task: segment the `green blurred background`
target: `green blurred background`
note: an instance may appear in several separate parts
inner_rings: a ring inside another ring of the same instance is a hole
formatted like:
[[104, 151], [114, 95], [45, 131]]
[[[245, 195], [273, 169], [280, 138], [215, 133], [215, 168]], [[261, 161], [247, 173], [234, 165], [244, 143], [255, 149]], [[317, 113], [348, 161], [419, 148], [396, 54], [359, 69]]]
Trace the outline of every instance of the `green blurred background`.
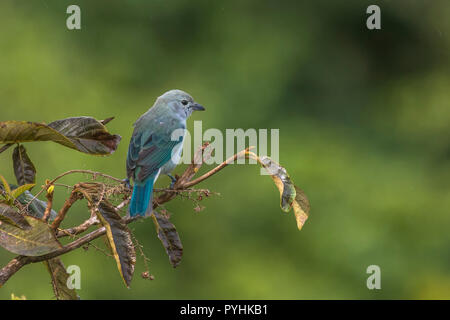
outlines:
[[[184, 244], [184, 257], [179, 268], [172, 268], [149, 219], [131, 226], [151, 261], [152, 281], [142, 279], [143, 263], [139, 257], [131, 289], [124, 288], [113, 259], [93, 249], [75, 251], [61, 258], [66, 265], [79, 264], [82, 274], [80, 297], [86, 299], [316, 299], [358, 298], [369, 299], [450, 298], [450, 60], [450, 1], [405, 1], [200, 1], [184, 0], [120, 1], [2, 0], [0, 6], [0, 119], [48, 122], [66, 117], [88, 115], [100, 119], [116, 117], [107, 127], [124, 138], [116, 153], [106, 158], [85, 155], [51, 142], [25, 144], [38, 170], [38, 183], [71, 169], [92, 169], [119, 177], [125, 177], [125, 158], [133, 122], [165, 91], [176, 87], [190, 93], [208, 109], [192, 117], [203, 122], [203, 128], [280, 128], [280, 159], [297, 185], [304, 189], [311, 202], [311, 215], [302, 231], [297, 231], [294, 216], [281, 213], [278, 192], [269, 177], [259, 175], [259, 168], [254, 165], [229, 167], [200, 186], [222, 193], [201, 203], [207, 208], [196, 214], [191, 202], [178, 199], [167, 205]], [[49, 276], [42, 263], [24, 267], [0, 289], [0, 298], [9, 299], [12, 293], [32, 299], [53, 299]], [[370, 32], [366, 27], [366, 6], [375, 3], [381, 6], [382, 30]], [[66, 30], [67, 5], [79, 4], [82, 14], [82, 31]], [[381, 266], [381, 290], [366, 289], [366, 268], [373, 264]], [[0, 171], [10, 181], [15, 181], [11, 164], [11, 149], [0, 155]], [[77, 204], [64, 226], [80, 221], [88, 215], [84, 202]], [[0, 248], [0, 264], [5, 265], [14, 255]], [[56, 192], [58, 209], [67, 194], [61, 187]], [[78, 175], [64, 180], [70, 184], [88, 178]], [[167, 185], [170, 179], [163, 177], [158, 185]]]

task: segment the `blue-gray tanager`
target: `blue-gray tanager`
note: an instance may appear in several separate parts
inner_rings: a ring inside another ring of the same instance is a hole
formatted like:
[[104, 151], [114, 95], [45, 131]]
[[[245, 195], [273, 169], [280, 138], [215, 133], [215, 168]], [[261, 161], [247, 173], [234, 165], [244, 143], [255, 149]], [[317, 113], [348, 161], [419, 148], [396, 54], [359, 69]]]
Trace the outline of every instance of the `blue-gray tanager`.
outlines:
[[205, 110], [204, 107], [194, 101], [190, 95], [180, 90], [172, 90], [165, 93], [157, 99], [153, 106], [136, 121], [134, 125], [134, 130], [130, 142], [127, 157], [127, 174], [128, 180], [133, 177], [134, 183], [132, 196], [129, 207], [129, 213], [131, 217], [138, 215], [144, 216], [152, 213], [152, 194], [154, 184], [160, 174], [167, 174], [172, 180], [172, 186], [175, 180], [170, 173], [177, 165], [181, 155], [184, 135], [180, 135], [172, 141], [174, 130], [186, 130], [186, 121], [193, 111], [200, 110]]

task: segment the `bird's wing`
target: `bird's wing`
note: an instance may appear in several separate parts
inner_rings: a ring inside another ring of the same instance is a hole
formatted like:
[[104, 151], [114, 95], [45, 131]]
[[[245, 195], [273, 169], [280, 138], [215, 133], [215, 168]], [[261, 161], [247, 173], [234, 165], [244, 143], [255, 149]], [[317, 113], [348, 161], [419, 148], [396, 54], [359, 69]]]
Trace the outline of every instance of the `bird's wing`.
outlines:
[[156, 171], [171, 159], [173, 149], [177, 144], [182, 142], [182, 137], [177, 141], [172, 141], [169, 134], [167, 135], [155, 132], [142, 132], [138, 131], [133, 134], [130, 143], [127, 158], [127, 172], [128, 178], [132, 177], [136, 180], [141, 181], [145, 180], [148, 176]]

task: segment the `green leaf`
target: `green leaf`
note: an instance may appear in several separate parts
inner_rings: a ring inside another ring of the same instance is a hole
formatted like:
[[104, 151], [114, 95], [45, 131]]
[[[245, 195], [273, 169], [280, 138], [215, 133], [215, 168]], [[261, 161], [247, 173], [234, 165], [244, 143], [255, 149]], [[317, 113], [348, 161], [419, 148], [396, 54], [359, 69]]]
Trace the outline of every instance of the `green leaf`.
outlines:
[[24, 230], [28, 230], [32, 227], [31, 226], [27, 221], [23, 215], [18, 212], [15, 208], [9, 206], [9, 205], [2, 203], [0, 203], [0, 220], [9, 224], [16, 227], [20, 228]]
[[1, 175], [0, 174], [0, 179], [3, 185], [3, 189], [5, 190], [6, 196], [6, 200], [9, 201], [11, 196], [11, 191], [9, 183], [7, 182], [5, 178]]
[[62, 261], [58, 258], [54, 258], [43, 262], [49, 272], [52, 280], [52, 286], [55, 296], [59, 300], [79, 300], [79, 297], [74, 289], [69, 289], [67, 285], [67, 281], [70, 275], [67, 272]]
[[136, 259], [135, 249], [131, 239], [131, 234], [125, 223], [112, 205], [106, 201], [101, 201], [98, 207], [97, 216], [106, 229], [106, 234], [116, 262], [120, 274], [127, 287], [130, 285], [134, 271]]
[[13, 198], [17, 198], [18, 197], [23, 193], [33, 188], [35, 185], [33, 182], [32, 184], [28, 184], [22, 185], [11, 191], [11, 195]]
[[113, 135], [108, 132], [103, 124], [91, 117], [75, 117], [59, 120], [51, 123], [47, 125], [42, 123], [19, 121], [12, 121], [0, 122], [0, 143], [6, 143], [4, 144], [37, 141], [53, 141], [65, 146], [85, 153], [97, 155], [105, 155], [113, 153], [116, 149], [121, 139], [120, 135]]
[[158, 237], [163, 245], [169, 258], [170, 263], [174, 267], [178, 266], [181, 260], [183, 253], [183, 247], [178, 233], [176, 230], [175, 226], [171, 223], [167, 217], [155, 211], [152, 214], [152, 218], [156, 227]]
[[248, 155], [258, 160], [262, 167], [264, 167], [270, 175], [278, 189], [280, 193], [280, 206], [283, 211], [288, 212], [293, 209], [296, 218], [298, 230], [302, 229], [304, 224], [309, 217], [310, 207], [309, 201], [306, 195], [301, 189], [294, 185], [285, 168], [268, 157], [267, 156], [259, 157], [251, 151]]
[[31, 184], [35, 184], [36, 169], [35, 169], [34, 165], [28, 156], [25, 147], [20, 145], [14, 149], [13, 154], [13, 161], [14, 171], [17, 181], [19, 185]]
[[27, 230], [23, 230], [0, 220], [0, 246], [1, 246], [13, 253], [28, 256], [40, 256], [57, 250], [61, 248], [61, 244], [57, 240], [53, 232], [47, 224], [41, 220], [28, 216], [23, 216], [31, 226], [31, 228]]

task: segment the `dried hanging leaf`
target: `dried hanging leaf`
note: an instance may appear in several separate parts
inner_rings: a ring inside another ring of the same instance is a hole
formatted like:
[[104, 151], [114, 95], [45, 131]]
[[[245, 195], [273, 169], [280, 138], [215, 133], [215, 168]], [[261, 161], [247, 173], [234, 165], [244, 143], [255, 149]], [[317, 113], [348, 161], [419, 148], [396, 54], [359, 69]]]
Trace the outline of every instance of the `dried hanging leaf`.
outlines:
[[131, 239], [131, 235], [129, 230], [124, 222], [113, 206], [109, 203], [105, 201], [101, 201], [98, 207], [97, 216], [106, 229], [106, 234], [120, 273], [127, 287], [130, 285], [134, 271], [134, 267], [136, 259], [135, 249]]
[[91, 117], [74, 117], [55, 121], [47, 125], [42, 123], [19, 121], [12, 121], [0, 122], [0, 142], [5, 144], [36, 141], [53, 141], [65, 146], [85, 153], [97, 155], [105, 155], [113, 153], [116, 149], [121, 139], [120, 135], [111, 135], [103, 124]]
[[20, 145], [14, 149], [13, 154], [13, 161], [14, 171], [17, 181], [19, 185], [31, 184], [35, 183], [36, 170], [32, 162], [27, 154], [25, 147]]
[[176, 230], [175, 226], [171, 223], [167, 217], [155, 211], [152, 214], [152, 218], [155, 224], [158, 237], [162, 243], [164, 247], [169, 258], [170, 263], [174, 267], [178, 266], [181, 260], [183, 253], [183, 247], [178, 233]]
[[52, 286], [55, 296], [59, 300], [79, 300], [79, 297], [74, 289], [69, 289], [67, 285], [67, 281], [70, 275], [67, 272], [62, 261], [58, 258], [54, 258], [43, 262], [49, 272], [52, 280]]
[[287, 172], [286, 169], [279, 164], [268, 157], [267, 156], [259, 157], [251, 151], [247, 155], [257, 160], [269, 173], [280, 193], [280, 207], [284, 212], [288, 212], [293, 209], [296, 218], [298, 230], [301, 229], [308, 218], [310, 210], [310, 205], [305, 193], [301, 189], [294, 185]]
[[0, 219], [1, 221], [24, 230], [28, 230], [32, 227], [31, 226], [27, 221], [24, 216], [19, 213], [15, 208], [9, 206], [9, 205], [2, 203], [0, 203]]
[[7, 223], [0, 221], [0, 246], [14, 253], [27, 256], [40, 256], [52, 252], [61, 248], [61, 244], [57, 240], [53, 232], [47, 224], [41, 220], [28, 216], [23, 216], [31, 226], [31, 228], [27, 230], [23, 230]]
[[310, 204], [308, 198], [307, 198], [305, 193], [299, 187], [295, 186], [296, 194], [295, 200], [293, 203], [293, 208], [297, 223], [298, 228], [300, 231], [308, 218], [310, 210]]

